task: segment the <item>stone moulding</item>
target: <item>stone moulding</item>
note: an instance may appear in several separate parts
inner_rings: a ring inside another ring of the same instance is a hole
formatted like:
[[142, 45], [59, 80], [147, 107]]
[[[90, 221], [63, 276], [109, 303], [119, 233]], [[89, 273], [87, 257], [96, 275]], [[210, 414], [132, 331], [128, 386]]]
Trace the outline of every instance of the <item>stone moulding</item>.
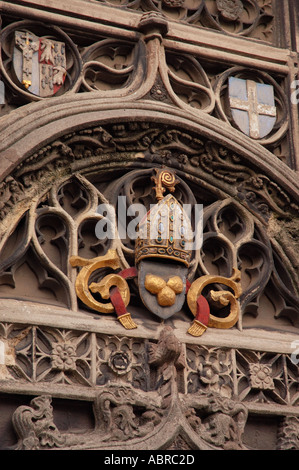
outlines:
[[[85, 0], [79, 0], [65, 4], [62, 16], [61, 3], [57, 0], [50, 5], [46, 0], [40, 0], [29, 3], [25, 0], [20, 0], [17, 5], [14, 1], [0, 1], [0, 11], [23, 18], [31, 17], [33, 8], [35, 7], [35, 16], [38, 20], [47, 22], [51, 16], [51, 21], [63, 27], [76, 28], [86, 31], [90, 34], [96, 35], [99, 31], [104, 34], [112, 32], [120, 37], [128, 36], [135, 37], [140, 17], [142, 13], [128, 8], [119, 8], [116, 16], [110, 5], [97, 1], [90, 2]], [[175, 21], [168, 17], [171, 26], [168, 37], [172, 42], [182, 37], [185, 42], [187, 36], [189, 42], [200, 46], [205, 43], [212, 47], [216, 41], [221, 52], [218, 56], [218, 51], [209, 51], [209, 54], [215, 54], [222, 60], [233, 56], [230, 45], [230, 41], [226, 39], [225, 35], [207, 28], [198, 28]], [[271, 47], [271, 55], [275, 57], [277, 64], [272, 60], [268, 60], [268, 46], [262, 41], [258, 42], [259, 48], [248, 49], [248, 40], [233, 35], [235, 47], [234, 51], [239, 51], [243, 61], [248, 60], [255, 63], [263, 62], [263, 67], [279, 67], [287, 72], [287, 65], [288, 59], [286, 49]], [[101, 24], [96, 22], [95, 18], [102, 18]], [[188, 47], [187, 42], [181, 47]], [[202, 47], [203, 53], [205, 53], [205, 47]], [[221, 34], [221, 41], [219, 41], [219, 34]]]
[[92, 92], [87, 95], [69, 95], [62, 98], [53, 98], [49, 101], [29, 104], [24, 108], [15, 111], [0, 121], [0, 132], [2, 139], [0, 146], [1, 157], [0, 168], [1, 180], [11, 173], [21, 162], [39, 149], [65, 134], [78, 131], [82, 129], [97, 125], [104, 125], [108, 123], [129, 122], [133, 119], [137, 122], [152, 121], [172, 126], [178, 126], [183, 130], [187, 130], [216, 142], [233, 151], [244, 158], [250, 166], [254, 165], [267, 175], [271, 180], [277, 183], [295, 200], [299, 201], [299, 188], [298, 179], [295, 172], [277, 159], [267, 150], [230, 126], [198, 110], [196, 115], [191, 113], [186, 117], [184, 110], [178, 109], [164, 103], [141, 100], [137, 102], [132, 101], [133, 97], [126, 99], [107, 99], [99, 98], [98, 94]]

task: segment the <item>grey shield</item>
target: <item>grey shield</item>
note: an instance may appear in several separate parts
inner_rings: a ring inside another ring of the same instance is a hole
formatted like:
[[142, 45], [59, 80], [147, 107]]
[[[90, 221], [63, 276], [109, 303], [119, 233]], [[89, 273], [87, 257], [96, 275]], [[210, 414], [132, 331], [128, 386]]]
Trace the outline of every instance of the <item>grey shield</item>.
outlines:
[[261, 139], [267, 136], [272, 130], [276, 122], [277, 114], [275, 103], [274, 90], [273, 86], [255, 82], [252, 80], [246, 80], [233, 77], [229, 77], [229, 100], [233, 121], [243, 133], [254, 139]]
[[[177, 264], [173, 264], [165, 260], [152, 261], [150, 260], [141, 260], [138, 265], [138, 282], [140, 295], [144, 304], [148, 309], [150, 311], [162, 319], [167, 319], [182, 309], [185, 300], [186, 288], [186, 281], [188, 270], [186, 266], [181, 263]], [[145, 278], [147, 274], [152, 274], [157, 275], [162, 278], [167, 282], [171, 277], [178, 276], [181, 278], [184, 286], [182, 293], [176, 295], [175, 304], [169, 307], [162, 307], [157, 300], [157, 296], [149, 292], [145, 287]]]

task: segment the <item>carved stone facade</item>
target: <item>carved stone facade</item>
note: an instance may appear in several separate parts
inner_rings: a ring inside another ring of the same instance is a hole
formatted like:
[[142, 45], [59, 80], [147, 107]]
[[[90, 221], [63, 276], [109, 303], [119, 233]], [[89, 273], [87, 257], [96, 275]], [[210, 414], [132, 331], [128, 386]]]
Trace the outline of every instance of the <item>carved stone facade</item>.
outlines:
[[[39, 450], [208, 450], [299, 449], [299, 265], [298, 261], [299, 199], [299, 78], [298, 74], [299, 18], [295, 0], [124, 0], [75, 0], [71, 2], [1, 1], [0, 129], [0, 449]], [[189, 250], [187, 233], [197, 233], [196, 207], [200, 207], [202, 244]], [[136, 228], [147, 230], [151, 215], [157, 219], [158, 236], [134, 239]], [[161, 213], [163, 206], [170, 208], [166, 225]], [[112, 225], [107, 225], [107, 207], [113, 211]], [[178, 245], [172, 237], [179, 223]], [[191, 208], [185, 224], [184, 208]], [[144, 218], [134, 218], [144, 208]]]

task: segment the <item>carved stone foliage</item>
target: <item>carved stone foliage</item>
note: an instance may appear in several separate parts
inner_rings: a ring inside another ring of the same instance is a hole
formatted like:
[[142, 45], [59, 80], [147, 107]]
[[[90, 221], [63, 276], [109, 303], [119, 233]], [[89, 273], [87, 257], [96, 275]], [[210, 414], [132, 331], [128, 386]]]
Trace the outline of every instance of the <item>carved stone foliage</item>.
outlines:
[[[116, 38], [102, 38], [98, 41], [87, 46], [78, 46], [63, 30], [56, 26], [44, 28], [42, 24], [26, 21], [11, 23], [2, 30], [2, 50], [0, 64], [1, 76], [6, 87], [5, 102], [1, 107], [0, 114], [5, 114], [19, 106], [29, 102], [47, 99], [67, 93], [97, 92], [97, 96], [104, 100], [116, 100], [123, 99], [128, 102], [141, 100], [162, 102], [167, 106], [177, 107], [195, 116], [200, 112], [204, 112], [222, 120], [246, 134], [243, 128], [236, 124], [232, 116], [232, 110], [228, 105], [228, 83], [230, 78], [252, 82], [254, 88], [264, 85], [273, 89], [274, 98], [272, 115], [273, 125], [271, 129], [264, 123], [262, 136], [249, 134], [250, 138], [254, 138], [287, 164], [291, 164], [289, 147], [288, 90], [280, 75], [251, 70], [244, 67], [230, 67], [203, 60], [199, 55], [179, 52], [164, 46], [164, 37], [168, 30], [167, 18], [155, 6], [141, 16], [138, 28], [141, 34], [138, 42]], [[201, 3], [199, 9], [202, 15], [220, 27], [221, 22], [214, 20], [208, 10], [218, 10], [217, 16], [225, 19], [223, 26], [229, 24], [228, 16], [236, 15], [235, 11], [239, 11], [241, 2], [214, 2]], [[244, 5], [242, 16], [256, 10], [261, 14], [261, 9], [254, 0], [247, 0]], [[249, 96], [247, 110], [258, 109], [257, 105]], [[269, 119], [264, 112], [257, 111], [255, 119]], [[266, 106], [264, 97], [258, 97], [262, 107]], [[192, 18], [199, 16], [193, 11]], [[168, 11], [173, 11], [173, 7], [168, 7]], [[185, 9], [179, 6], [180, 11]], [[52, 55], [48, 51], [54, 51]]]
[[198, 175], [206, 181], [220, 188], [230, 195], [236, 197], [263, 219], [268, 219], [272, 211], [281, 219], [285, 219], [288, 211], [296, 218], [299, 212], [298, 205], [282, 187], [258, 169], [251, 168], [240, 155], [216, 143], [189, 132], [185, 132], [175, 127], [171, 129], [151, 122], [120, 123], [116, 125], [87, 129], [65, 136], [42, 148], [22, 162], [11, 175], [4, 179], [0, 184], [1, 201], [0, 206], [0, 219], [11, 214], [16, 203], [33, 197], [41, 190], [50, 186], [57, 179], [78, 171], [85, 171], [90, 165], [90, 171], [100, 164], [107, 170], [121, 165], [121, 160], [130, 163], [152, 165], [166, 165], [188, 174]]
[[127, 8], [144, 11], [154, 11], [161, 12], [171, 20], [203, 27], [208, 28], [228, 34], [246, 36], [269, 42], [273, 42], [274, 13], [272, 0], [261, 0], [257, 1], [253, 0], [198, 0], [194, 3], [187, 0], [119, 0], [113, 3], [108, 0], [96, 0], [104, 3], [116, 5], [123, 8]]
[[282, 420], [279, 431], [278, 436], [278, 450], [299, 450], [299, 422], [298, 417], [286, 417]]

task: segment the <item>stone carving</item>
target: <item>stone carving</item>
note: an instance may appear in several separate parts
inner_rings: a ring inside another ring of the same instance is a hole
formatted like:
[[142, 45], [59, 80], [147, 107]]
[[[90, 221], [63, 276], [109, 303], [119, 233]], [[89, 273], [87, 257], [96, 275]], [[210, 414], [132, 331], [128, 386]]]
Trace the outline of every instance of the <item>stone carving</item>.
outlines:
[[272, 377], [272, 372], [271, 368], [267, 365], [261, 364], [249, 364], [250, 380], [252, 388], [264, 389], [268, 389], [272, 390], [276, 388], [275, 387]]
[[176, 337], [171, 327], [162, 328], [158, 343], [151, 342], [149, 353], [149, 365], [157, 370], [152, 389], [146, 392], [139, 391], [128, 385], [111, 382], [107, 386], [98, 388], [93, 403], [95, 422], [94, 430], [86, 433], [60, 432], [53, 422], [52, 398], [48, 395], [42, 395], [33, 399], [28, 406], [20, 406], [13, 414], [13, 424], [19, 440], [15, 448], [25, 450], [42, 449], [69, 448], [73, 449], [114, 448], [114, 444], [119, 448], [141, 449], [147, 439], [155, 440], [157, 449], [166, 444], [163, 442], [171, 437], [165, 435], [165, 425], [169, 427], [172, 440], [178, 439], [177, 431], [183, 429], [186, 436], [190, 434], [188, 440], [195, 445], [196, 440], [214, 448], [231, 449], [243, 449], [242, 436], [247, 417], [247, 411], [245, 406], [212, 392], [194, 396], [197, 405], [191, 409], [184, 401], [179, 391], [183, 389], [179, 373], [187, 367], [183, 346]]
[[234, 382], [232, 366], [233, 357], [232, 356], [231, 351], [220, 349], [210, 349], [194, 347], [189, 345], [186, 352], [187, 360], [189, 366], [187, 380], [187, 389], [189, 393], [196, 393], [199, 389], [203, 393], [208, 394], [215, 393], [227, 398], [233, 398]]
[[53, 369], [64, 370], [76, 370], [76, 349], [72, 343], [57, 343], [53, 345], [52, 354], [52, 365]]
[[120, 375], [127, 374], [130, 369], [131, 366], [130, 359], [127, 353], [121, 351], [117, 351], [112, 353], [109, 359], [109, 365], [112, 370], [117, 374]]
[[175, 399], [177, 387], [177, 371], [185, 368], [186, 365], [184, 352], [181, 344], [175, 336], [171, 327], [165, 327], [162, 331], [159, 340], [157, 344], [153, 343], [150, 345], [149, 360], [150, 365], [157, 367], [158, 376], [157, 377], [157, 383], [162, 399], [162, 404], [161, 402], [162, 409], [169, 407], [170, 403]]
[[181, 0], [164, 0], [161, 2], [157, 0], [139, 0], [138, 2], [131, 0], [120, 0], [116, 3], [109, 0], [98, 0], [99, 2], [116, 5], [121, 8], [126, 8], [137, 9], [141, 11], [152, 11], [159, 12], [173, 20], [173, 14], [175, 11], [175, 18], [182, 23], [195, 25], [225, 32], [229, 34], [235, 34], [247, 36], [269, 42], [273, 42], [273, 34], [274, 16], [272, 0], [262, 0], [258, 2], [254, 0], [216, 0], [212, 2], [207, 2], [204, 0], [199, 0], [194, 4], [190, 5], [187, 1]]
[[197, 416], [195, 410], [189, 410], [187, 414], [187, 418], [191, 426], [206, 442], [210, 443], [219, 448], [227, 450], [239, 450], [244, 449], [242, 442], [242, 436], [247, 419], [248, 412], [245, 406], [234, 402], [234, 401], [216, 394], [208, 397], [208, 404], [204, 411], [209, 415], [202, 419]]
[[[199, 110], [220, 118], [238, 128], [238, 120], [230, 116], [240, 112], [232, 106], [232, 113], [227, 105], [227, 79], [229, 75], [239, 80], [245, 78], [248, 84], [254, 81], [258, 86], [273, 87], [275, 96], [275, 104], [265, 108], [267, 103], [262, 106], [262, 117], [267, 112], [267, 119], [273, 123], [271, 130], [266, 126], [260, 126], [266, 133], [252, 130], [245, 133], [260, 141], [262, 145], [271, 145], [271, 151], [281, 158], [289, 159], [287, 141], [288, 123], [287, 114], [287, 101], [285, 93], [279, 85], [280, 78], [259, 71], [252, 77], [251, 71], [240, 67], [235, 67], [215, 76], [211, 76], [208, 65], [191, 55], [171, 51], [164, 47], [163, 40], [168, 30], [166, 17], [153, 6], [153, 10], [142, 14], [139, 27], [144, 36], [137, 43], [106, 38], [83, 49], [80, 57], [77, 47], [65, 33], [58, 28], [49, 30], [49, 38], [42, 36], [42, 27], [32, 22], [13, 23], [3, 29], [1, 74], [7, 85], [7, 102], [2, 113], [9, 112], [9, 106], [18, 106], [26, 102], [40, 100], [46, 97], [58, 96], [69, 90], [75, 91], [92, 92], [97, 91], [99, 97], [135, 101], [140, 99], [161, 101], [196, 115]], [[212, 2], [199, 8], [204, 17], [209, 17], [208, 24], [214, 24], [218, 30], [221, 22], [214, 10], [220, 11], [222, 20], [225, 12], [235, 11], [240, 2], [231, 2], [235, 5], [231, 10], [224, 1], [210, 11]], [[251, 14], [255, 9], [258, 16], [261, 11], [254, 0], [244, 0], [244, 9]], [[252, 116], [257, 117], [253, 107], [248, 103], [247, 107]], [[191, 18], [198, 19], [198, 15], [192, 10]], [[28, 61], [21, 50], [23, 42]], [[225, 18], [223, 29], [229, 21]], [[10, 52], [14, 44], [15, 53]], [[159, 31], [158, 41], [155, 30]], [[262, 15], [263, 20], [270, 15]], [[281, 150], [283, 136], [283, 145], [285, 150]], [[243, 112], [245, 105], [242, 99]], [[34, 43], [37, 49], [33, 51]], [[186, 9], [178, 7], [180, 11]], [[34, 71], [33, 77], [30, 69]]]
[[243, 12], [244, 8], [243, 4], [241, 0], [216, 0], [217, 9], [219, 10], [224, 19], [235, 21], [239, 19]]
[[[19, 246], [12, 255], [8, 257], [6, 248], [14, 235], [7, 232], [2, 239], [1, 293], [7, 296], [14, 288], [14, 296], [21, 298], [28, 295], [19, 283], [19, 273], [26, 271], [26, 275], [38, 297], [46, 293], [48, 299], [55, 305], [71, 306], [74, 311], [78, 309], [76, 278], [78, 283], [84, 278], [86, 282], [83, 301], [87, 307], [105, 309], [106, 314], [114, 313], [114, 305], [110, 302], [103, 302], [93, 296], [100, 291], [105, 297], [105, 288], [114, 284], [123, 293], [120, 300], [112, 298], [119, 306], [124, 303], [119, 311], [123, 321], [129, 321], [128, 326], [135, 328], [137, 324], [130, 312], [130, 292], [136, 285], [137, 273], [135, 269], [135, 249], [130, 240], [115, 238], [111, 240], [101, 240], [96, 236], [95, 227], [102, 217], [97, 211], [98, 204], [108, 200], [116, 207], [118, 194], [128, 194], [127, 207], [145, 198], [147, 208], [156, 201], [150, 183], [146, 188], [143, 196], [133, 188], [141, 182], [145, 185], [153, 174], [151, 170], [138, 170], [119, 181], [119, 189], [110, 194], [109, 189], [103, 194], [99, 193], [95, 186], [79, 175], [72, 179], [63, 178], [64, 183], [56, 182], [48, 194], [48, 201], [36, 210], [39, 204], [36, 191], [41, 189], [33, 185], [28, 187], [28, 200], [22, 200], [22, 209], [27, 206], [29, 210], [16, 226], [15, 233], [18, 233]], [[237, 322], [240, 329], [245, 315], [259, 315], [259, 300], [265, 291], [273, 301], [273, 320], [278, 325], [278, 318], [284, 316], [296, 326], [297, 321], [298, 301], [296, 297], [296, 272], [289, 261], [285, 260], [282, 251], [273, 251], [262, 226], [255, 223], [247, 211], [230, 199], [212, 204], [207, 204], [204, 210], [205, 216], [204, 238], [202, 248], [188, 268], [188, 280], [200, 279], [196, 289], [190, 288], [187, 295], [191, 310], [196, 319], [196, 311], [190, 302], [195, 289], [195, 304], [203, 286], [208, 289], [207, 299], [212, 309], [210, 320], [217, 324], [223, 321], [215, 318], [221, 308], [226, 322], [233, 316], [231, 326]], [[246, 187], [250, 186], [260, 200], [272, 206], [281, 215], [283, 206], [288, 204], [289, 211], [296, 207], [279, 187], [264, 176], [254, 176], [251, 170], [245, 170], [240, 163], [233, 165], [227, 154], [220, 149], [218, 155], [214, 158], [214, 146], [192, 142], [202, 152], [200, 157], [191, 156], [190, 162], [201, 164], [208, 158], [215, 177], [218, 171], [225, 178], [225, 168], [231, 170], [230, 181], [235, 182], [234, 178], [241, 180], [243, 168]], [[78, 252], [73, 260], [82, 263], [79, 277], [76, 269], [70, 266], [66, 261], [75, 254], [70, 251], [70, 236], [78, 240]], [[176, 186], [177, 195], [184, 194], [182, 204], [194, 204], [194, 195], [180, 177], [180, 186]], [[30, 163], [28, 168], [20, 167], [14, 181], [21, 185], [27, 185]], [[155, 128], [137, 129], [140, 141], [156, 132]], [[233, 291], [224, 295], [225, 289], [218, 292], [212, 285], [220, 281]], [[111, 266], [120, 270], [107, 278], [103, 270], [113, 262]], [[89, 291], [88, 278], [99, 268], [103, 271], [99, 278], [93, 279]], [[179, 138], [188, 139], [176, 132], [170, 141], [180, 148]], [[68, 154], [77, 155], [77, 148], [69, 139], [68, 144]], [[100, 149], [103, 135], [105, 142], [112, 142], [100, 128], [95, 135], [100, 135]], [[160, 135], [152, 141], [156, 148], [160, 145], [161, 150]], [[240, 275], [244, 286], [240, 296], [239, 283]], [[289, 279], [287, 291], [283, 279]], [[177, 273], [166, 278], [166, 285], [170, 277], [176, 277]], [[154, 270], [146, 274], [159, 275]], [[13, 197], [18, 198], [20, 193], [15, 192]], [[76, 221], [80, 213], [80, 224]], [[40, 164], [34, 161], [35, 168]], [[274, 295], [272, 285], [276, 286]], [[203, 149], [209, 150], [209, 156]], [[149, 291], [150, 296], [157, 296]]]
[[299, 421], [298, 417], [294, 416], [289, 416], [282, 419], [279, 429], [278, 434], [277, 450], [299, 450]]
[[77, 331], [45, 327], [28, 327], [20, 329], [18, 325], [0, 323], [1, 342], [11, 347], [5, 347], [6, 373], [1, 379], [8, 379], [16, 384], [18, 380], [31, 386], [44, 386], [52, 393], [57, 385], [64, 385], [66, 394], [76, 386], [83, 396], [89, 396], [91, 390], [98, 394], [102, 387], [117, 380], [120, 385], [129, 385], [133, 389], [146, 393], [158, 389], [160, 398], [168, 407], [171, 396], [176, 396], [176, 386], [180, 393], [197, 396], [206, 396], [214, 394], [230, 399], [234, 397], [245, 404], [278, 404], [288, 406], [298, 405], [297, 385], [299, 374], [299, 367], [293, 363], [287, 354], [278, 354], [259, 351], [247, 352], [241, 349], [208, 347], [195, 344], [187, 344], [186, 349], [176, 338], [173, 330], [168, 326], [162, 330], [157, 342], [151, 342], [138, 338], [128, 338], [81, 331]]
[[[165, 100], [173, 105], [192, 111], [198, 109], [211, 114], [215, 105], [215, 101], [210, 81], [202, 66], [193, 57], [183, 54], [180, 58], [170, 53], [166, 53], [161, 43], [168, 30], [168, 25], [164, 15], [156, 11], [150, 11], [142, 15], [139, 26], [145, 38], [137, 43], [115, 39], [104, 39], [84, 49], [81, 58], [75, 45], [67, 35], [57, 28], [51, 32], [51, 39], [40, 37], [42, 29], [40, 25], [25, 21], [17, 25], [15, 31], [13, 23], [3, 30], [3, 63], [0, 62], [0, 69], [3, 76], [18, 96], [27, 102], [61, 94], [70, 89], [74, 91], [95, 91], [104, 98], [131, 97], [135, 100], [144, 97], [156, 100]], [[156, 27], [159, 31], [159, 41], [156, 41]], [[11, 42], [15, 47], [15, 54], [11, 53]], [[148, 66], [149, 62], [151, 64], [149, 73]], [[186, 80], [186, 69], [189, 73]]]
[[60, 448], [65, 445], [65, 438], [56, 427], [53, 421], [53, 410], [51, 404], [51, 396], [43, 395], [32, 399], [29, 406], [21, 406], [15, 411], [12, 419], [14, 427], [19, 438], [19, 442], [17, 446], [17, 450], [39, 450], [44, 447], [53, 448], [57, 447]]
[[[200, 139], [191, 133], [183, 132], [175, 128], [170, 131], [164, 127], [160, 127], [149, 122], [141, 124], [137, 123], [127, 124], [104, 128], [98, 127], [78, 132], [84, 143], [79, 144], [76, 135], [68, 136], [45, 147], [21, 163], [14, 173], [0, 184], [1, 200], [0, 217], [11, 216], [15, 204], [25, 199], [29, 201], [38, 194], [41, 188], [50, 187], [59, 178], [69, 175], [71, 171], [76, 172], [78, 167], [87, 167], [96, 160], [99, 164], [107, 164], [112, 158], [116, 165], [123, 157], [120, 153], [125, 153], [126, 161], [138, 162], [140, 158], [157, 165], [167, 165], [173, 168], [190, 172], [195, 172], [207, 182], [213, 177], [213, 184], [225, 191], [230, 195], [238, 198], [246, 207], [255, 212], [257, 216], [267, 220], [273, 212], [284, 219], [289, 209], [294, 217], [298, 217], [299, 210], [298, 205], [287, 191], [258, 169], [251, 169], [241, 157], [233, 152], [213, 142]], [[115, 152], [119, 152], [119, 157], [115, 156]]]
[[[105, 255], [91, 259], [87, 259], [77, 256], [70, 257], [70, 264], [74, 267], [78, 266], [82, 267], [76, 279], [75, 288], [78, 296], [82, 302], [93, 310], [102, 313], [110, 313], [114, 311], [122, 325], [127, 329], [133, 329], [138, 327], [127, 310], [130, 300], [130, 291], [126, 278], [137, 278], [140, 297], [143, 303], [150, 312], [163, 319], [167, 319], [180, 311], [183, 306], [186, 294], [189, 307], [195, 318], [193, 325], [187, 331], [194, 336], [201, 336], [208, 326], [218, 328], [231, 328], [238, 322], [240, 310], [238, 300], [242, 292], [240, 281], [240, 271], [233, 266], [233, 275], [229, 279], [223, 276], [207, 275], [192, 281], [190, 270], [188, 275], [188, 270], [191, 264], [192, 244], [192, 235], [191, 220], [175, 197], [170, 194], [163, 198], [166, 188], [173, 193], [176, 185], [180, 182], [170, 170], [165, 168], [156, 170], [157, 175], [151, 178], [156, 182], [155, 191], [158, 202], [147, 212], [146, 217], [139, 222], [139, 229], [135, 247], [135, 265], [113, 274], [109, 274], [96, 283], [90, 283], [90, 279], [95, 271], [108, 266], [114, 270], [121, 269], [122, 265], [116, 250], [109, 249]], [[208, 302], [202, 294], [204, 287], [217, 284], [228, 286], [232, 291], [210, 291], [211, 300], [222, 307], [228, 307], [228, 314], [220, 318], [211, 313]], [[103, 299], [109, 299], [110, 303], [103, 303], [94, 299], [91, 293], [100, 293]], [[195, 232], [195, 238], [202, 235]], [[165, 261], [162, 267], [160, 260]]]
[[[298, 381], [298, 370], [285, 354], [256, 353], [255, 378], [253, 383], [252, 364], [253, 352], [232, 349], [212, 348], [196, 345], [187, 345], [187, 350], [175, 335], [175, 331], [169, 326], [163, 328], [157, 341], [151, 341], [146, 349], [129, 338], [120, 339], [91, 333], [87, 344], [101, 346], [101, 356], [107, 350], [104, 341], [112, 345], [113, 352], [106, 354], [106, 369], [102, 368], [102, 373], [111, 379], [107, 382], [94, 382], [81, 379], [77, 384], [77, 392], [83, 398], [94, 396], [93, 405], [95, 424], [94, 429], [85, 433], [60, 431], [54, 423], [50, 395], [42, 395], [33, 399], [29, 406], [19, 406], [13, 416], [13, 424], [19, 440], [15, 449], [114, 449], [144, 449], [147, 445], [168, 448], [170, 442], [175, 443], [181, 433], [192, 448], [231, 449], [246, 449], [243, 440], [248, 413], [256, 401], [262, 409], [275, 402], [281, 405], [296, 405], [298, 401], [296, 385]], [[37, 357], [37, 362], [32, 369], [36, 371], [38, 363], [44, 368], [41, 362], [40, 349], [29, 348], [27, 329], [17, 347], [15, 364], [8, 367], [8, 371], [26, 380], [24, 368], [25, 357]], [[282, 420], [278, 434], [277, 449], [298, 448], [298, 419], [293, 415]], [[78, 374], [83, 362], [89, 362], [94, 371], [100, 369], [100, 363], [104, 364], [104, 356], [97, 365], [90, 360], [98, 355], [88, 347], [89, 355], [77, 355], [76, 366]], [[138, 364], [150, 376], [141, 388], [136, 376], [129, 386], [128, 380]], [[43, 372], [38, 378], [39, 387], [44, 385], [55, 393], [58, 381], [50, 382]], [[48, 336], [69, 338], [75, 332], [44, 329]], [[15, 335], [12, 325], [0, 325], [2, 333], [7, 337]], [[52, 372], [75, 375], [74, 369], [59, 369], [53, 364]], [[68, 388], [73, 389], [75, 382], [64, 380], [64, 395], [69, 398]], [[275, 389], [268, 380], [270, 369], [268, 364], [272, 364], [271, 379]], [[42, 328], [32, 343], [42, 338]], [[294, 386], [289, 387], [290, 394], [285, 393], [286, 388], [293, 380]], [[183, 381], [186, 376], [189, 385], [187, 390]], [[135, 360], [129, 358], [133, 349]], [[142, 355], [138, 363], [138, 350]], [[245, 388], [245, 381], [252, 392]], [[32, 383], [38, 383], [32, 376]], [[82, 337], [87, 340], [85, 332]]]
[[94, 434], [104, 442], [115, 441], [126, 441], [145, 436], [154, 430], [155, 427], [161, 422], [162, 412], [151, 401], [137, 395], [130, 387], [111, 385], [108, 390], [99, 394], [94, 403], [94, 409], [96, 425]]

